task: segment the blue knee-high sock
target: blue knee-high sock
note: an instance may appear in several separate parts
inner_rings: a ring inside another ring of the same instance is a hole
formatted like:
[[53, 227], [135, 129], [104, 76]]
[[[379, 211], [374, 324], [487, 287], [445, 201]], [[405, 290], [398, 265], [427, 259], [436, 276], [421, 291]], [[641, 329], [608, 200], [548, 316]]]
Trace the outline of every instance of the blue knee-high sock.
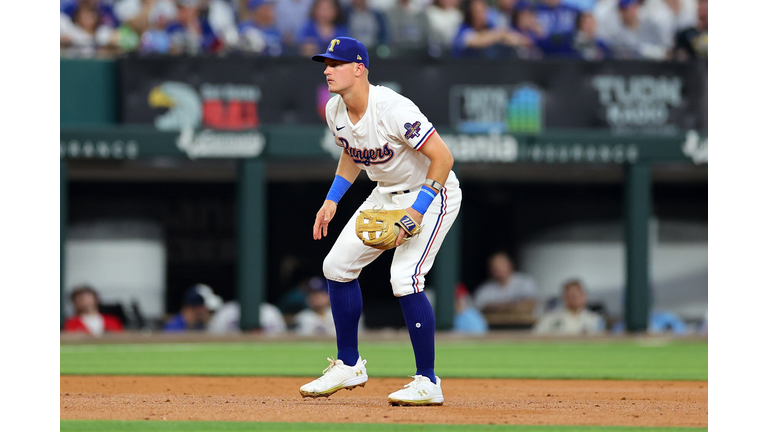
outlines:
[[433, 310], [424, 292], [402, 296], [399, 299], [412, 344], [414, 352], [417, 369], [416, 374], [428, 377], [432, 382], [436, 384], [436, 379], [434, 370], [435, 354], [434, 342], [435, 332], [435, 318]]
[[360, 287], [357, 280], [346, 282], [339, 282], [328, 280], [329, 294], [336, 333], [337, 345], [337, 358], [343, 361], [345, 365], [352, 366], [356, 364], [359, 357], [358, 346], [358, 327], [362, 312], [362, 296]]

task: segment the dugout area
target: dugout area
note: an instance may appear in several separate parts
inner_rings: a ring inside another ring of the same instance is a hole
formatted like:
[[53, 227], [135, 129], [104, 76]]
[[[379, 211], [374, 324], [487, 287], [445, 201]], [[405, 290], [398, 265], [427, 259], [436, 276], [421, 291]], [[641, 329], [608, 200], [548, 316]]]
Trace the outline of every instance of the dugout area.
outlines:
[[[164, 312], [173, 315], [180, 307], [184, 290], [196, 283], [208, 283], [225, 301], [237, 299], [238, 220], [239, 214], [238, 162], [234, 160], [188, 162], [167, 166], [147, 162], [121, 163], [74, 160], [68, 163], [68, 222], [72, 227], [107, 220], [140, 220], [152, 222], [160, 228], [166, 249]], [[457, 168], [462, 185], [463, 201], [460, 218], [451, 233], [455, 237], [440, 253], [456, 260], [460, 267], [452, 274], [472, 291], [487, 278], [486, 258], [495, 250], [507, 250], [518, 263], [524, 245], [560, 227], [582, 224], [621, 224], [626, 212], [624, 170], [620, 165], [549, 165], [459, 164]], [[322, 261], [342, 226], [374, 186], [363, 173], [340, 202], [337, 219], [329, 226], [329, 238], [314, 242], [309, 234], [314, 215], [327, 190], [334, 169], [333, 162], [298, 162], [294, 164], [281, 163], [266, 167], [264, 213], [268, 228], [264, 234], [264, 300], [278, 305], [285, 294], [307, 277], [322, 276]], [[650, 214], [658, 220], [698, 224], [707, 224], [707, 168], [677, 163], [653, 167]], [[403, 326], [399, 305], [389, 289], [389, 251], [362, 272], [365, 325], [371, 328], [398, 328]], [[428, 288], [433, 286], [441, 267], [439, 262], [428, 280]], [[493, 181], [488, 180], [488, 170], [494, 170]], [[617, 232], [616, 242], [624, 241]]]

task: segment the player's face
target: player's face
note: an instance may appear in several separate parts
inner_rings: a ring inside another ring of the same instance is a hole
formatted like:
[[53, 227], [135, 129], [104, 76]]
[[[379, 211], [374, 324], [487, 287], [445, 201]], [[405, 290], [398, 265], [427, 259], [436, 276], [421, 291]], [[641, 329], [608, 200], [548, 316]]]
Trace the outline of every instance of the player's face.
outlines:
[[355, 78], [355, 67], [356, 63], [339, 61], [332, 59], [325, 59], [326, 68], [324, 72], [329, 88], [329, 92], [337, 93], [351, 87]]

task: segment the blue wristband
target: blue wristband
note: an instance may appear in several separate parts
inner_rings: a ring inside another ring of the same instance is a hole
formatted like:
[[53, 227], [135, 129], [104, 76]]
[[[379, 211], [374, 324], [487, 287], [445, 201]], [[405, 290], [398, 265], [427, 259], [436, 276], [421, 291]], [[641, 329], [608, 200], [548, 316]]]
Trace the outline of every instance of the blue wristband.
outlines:
[[328, 193], [325, 200], [332, 200], [337, 204], [352, 184], [348, 180], [338, 175], [336, 175], [334, 180]]
[[416, 211], [423, 215], [424, 215], [429, 207], [436, 196], [436, 192], [427, 186], [426, 185], [422, 185], [420, 192], [416, 200], [411, 207]]

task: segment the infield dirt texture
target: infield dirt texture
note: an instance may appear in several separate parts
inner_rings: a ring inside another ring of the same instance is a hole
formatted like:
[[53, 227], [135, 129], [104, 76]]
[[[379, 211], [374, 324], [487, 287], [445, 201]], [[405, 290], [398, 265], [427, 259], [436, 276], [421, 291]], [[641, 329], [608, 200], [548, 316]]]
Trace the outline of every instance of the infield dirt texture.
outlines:
[[[408, 343], [365, 344], [360, 348], [368, 353], [370, 379], [365, 387], [349, 391], [343, 390], [326, 399], [302, 399], [297, 388], [317, 376], [325, 365], [319, 351], [333, 353], [333, 343], [291, 343], [61, 346], [60, 409], [63, 430], [87, 429], [88, 422], [66, 422], [70, 419], [90, 420], [227, 421], [448, 425], [563, 425], [575, 425], [608, 426], [607, 431], [623, 431], [625, 427], [649, 427], [648, 431], [666, 430], [670, 427], [706, 428], [708, 423], [707, 342], [632, 341], [622, 340], [580, 343], [564, 342], [539, 342], [438, 343], [437, 352], [446, 402], [442, 407], [392, 407], [387, 404], [386, 395], [407, 383], [413, 360]], [[172, 428], [167, 430], [203, 430], [195, 427]], [[520, 379], [515, 376], [551, 378], [545, 379]], [[398, 358], [410, 360], [394, 365]]]

